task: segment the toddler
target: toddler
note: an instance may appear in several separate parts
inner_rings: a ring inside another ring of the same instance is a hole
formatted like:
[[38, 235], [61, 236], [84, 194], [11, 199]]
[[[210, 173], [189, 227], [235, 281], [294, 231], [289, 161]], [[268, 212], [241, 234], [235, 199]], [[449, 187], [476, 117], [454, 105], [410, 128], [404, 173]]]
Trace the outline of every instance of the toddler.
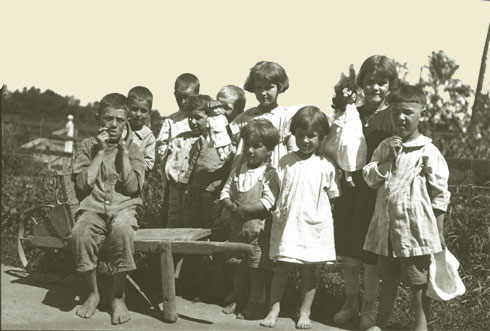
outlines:
[[260, 318], [260, 297], [265, 287], [267, 272], [273, 267], [269, 259], [270, 219], [269, 212], [274, 205], [279, 189], [275, 180], [275, 172], [268, 162], [273, 150], [279, 141], [279, 133], [269, 120], [261, 119], [252, 121], [241, 130], [241, 136], [244, 142], [244, 157], [246, 161], [240, 164], [231, 173], [221, 192], [220, 198], [223, 202], [229, 223], [231, 227], [230, 241], [252, 244], [254, 248], [252, 255], [242, 260], [234, 258], [229, 261], [235, 263], [232, 302], [224, 309], [225, 313], [237, 312], [242, 308], [246, 296], [244, 292], [248, 278], [250, 282], [250, 286], [247, 304], [238, 317], [248, 319]]
[[220, 102], [223, 106], [228, 122], [230, 123], [240, 114], [244, 111], [245, 106], [246, 102], [246, 98], [244, 90], [237, 86], [233, 85], [227, 85], [220, 89], [217, 95], [216, 100]]
[[428, 278], [428, 270], [430, 262], [430, 255], [442, 251], [444, 243], [442, 232], [442, 225], [445, 212], [449, 203], [450, 194], [447, 188], [449, 172], [446, 162], [437, 148], [431, 143], [431, 139], [420, 134], [418, 130], [419, 119], [426, 105], [426, 97], [423, 91], [416, 87], [402, 84], [399, 88], [391, 92], [387, 100], [390, 106], [395, 135], [382, 141], [374, 152], [370, 163], [364, 167], [363, 174], [367, 184], [377, 190], [376, 204], [374, 213], [363, 248], [378, 255], [378, 274], [381, 280], [380, 303], [376, 326], [370, 329], [385, 328], [395, 300], [400, 279], [410, 286], [412, 297], [412, 307], [416, 318], [415, 330], [427, 330], [427, 321], [430, 304], [430, 300], [425, 294]]
[[305, 106], [294, 115], [291, 121], [291, 132], [295, 136], [298, 150], [288, 154], [281, 159], [277, 171], [277, 177], [280, 187], [280, 191], [273, 214], [273, 219], [270, 244], [270, 258], [277, 262], [272, 281], [271, 291], [270, 310], [265, 319], [261, 322], [261, 326], [274, 327], [280, 311], [280, 303], [288, 277], [289, 273], [294, 265], [299, 265], [302, 279], [302, 300], [299, 317], [296, 327], [302, 329], [311, 328], [310, 311], [316, 290], [316, 267], [321, 264], [336, 259], [334, 240], [333, 223], [330, 200], [339, 196], [335, 166], [327, 159], [317, 154], [320, 143], [329, 131], [328, 117], [315, 106]]

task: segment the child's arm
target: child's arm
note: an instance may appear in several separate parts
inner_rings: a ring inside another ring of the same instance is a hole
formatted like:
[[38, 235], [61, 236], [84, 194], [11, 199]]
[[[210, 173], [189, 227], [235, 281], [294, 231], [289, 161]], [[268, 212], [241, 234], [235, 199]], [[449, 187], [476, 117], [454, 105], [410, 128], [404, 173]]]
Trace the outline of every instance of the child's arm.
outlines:
[[158, 136], [156, 140], [156, 147], [157, 151], [156, 151], [158, 156], [161, 157], [164, 155], [167, 149], [169, 143], [170, 133], [170, 121], [169, 119], [165, 119], [163, 123], [160, 131]]
[[386, 179], [387, 175], [402, 147], [402, 142], [400, 137], [394, 136], [384, 140], [376, 149], [373, 154], [371, 161], [363, 169], [363, 177], [369, 187], [376, 189], [380, 187]]
[[231, 184], [233, 180], [234, 175], [236, 171], [235, 169], [232, 169], [225, 184], [222, 189], [220, 195], [220, 201], [222, 201], [224, 207], [231, 212], [236, 208], [237, 208], [237, 206], [232, 200], [230, 193]]

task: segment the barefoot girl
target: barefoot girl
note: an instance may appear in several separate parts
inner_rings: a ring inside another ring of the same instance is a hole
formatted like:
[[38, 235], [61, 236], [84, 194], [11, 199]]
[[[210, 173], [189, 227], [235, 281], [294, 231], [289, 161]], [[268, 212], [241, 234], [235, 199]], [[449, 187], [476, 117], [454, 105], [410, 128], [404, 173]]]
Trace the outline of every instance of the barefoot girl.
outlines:
[[319, 264], [336, 260], [333, 226], [330, 200], [339, 196], [334, 165], [327, 159], [316, 154], [320, 143], [329, 132], [329, 125], [326, 116], [316, 106], [307, 106], [300, 109], [293, 117], [291, 123], [291, 132], [294, 134], [298, 150], [290, 153], [281, 159], [277, 171], [277, 179], [280, 185], [280, 190], [273, 216], [271, 235], [270, 258], [277, 262], [272, 281], [270, 311], [260, 325], [267, 327], [274, 327], [280, 311], [280, 303], [291, 268], [295, 265], [299, 265], [302, 279], [302, 303], [300, 309], [300, 315], [296, 327], [302, 329], [311, 329], [310, 310], [316, 291], [316, 268]]

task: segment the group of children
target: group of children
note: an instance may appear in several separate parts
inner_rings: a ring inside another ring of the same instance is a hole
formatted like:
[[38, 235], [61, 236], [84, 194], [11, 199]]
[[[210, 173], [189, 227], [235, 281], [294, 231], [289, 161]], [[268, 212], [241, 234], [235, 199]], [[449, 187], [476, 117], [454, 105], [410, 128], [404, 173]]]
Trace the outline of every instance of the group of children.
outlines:
[[[358, 299], [360, 270], [364, 264], [364, 297], [362, 301], [360, 329], [377, 329], [386, 327], [400, 278], [411, 286], [417, 330], [427, 329], [429, 301], [425, 295], [430, 255], [443, 250], [442, 223], [449, 200], [447, 165], [437, 148], [418, 131], [418, 122], [426, 104], [426, 97], [419, 88], [399, 83], [394, 62], [384, 56], [372, 56], [364, 62], [357, 76], [342, 77], [335, 89], [333, 104], [335, 111], [332, 126], [319, 107], [310, 105], [295, 109], [278, 106], [278, 96], [289, 88], [289, 80], [284, 68], [277, 63], [262, 61], [252, 67], [243, 89], [255, 94], [259, 105], [244, 111], [245, 93], [241, 88], [229, 85], [220, 90], [215, 100], [199, 93], [199, 81], [193, 74], [183, 74], [176, 79], [174, 95], [180, 110], [166, 118], [156, 139], [145, 124], [152, 105], [152, 93], [144, 87], [133, 87], [128, 95], [110, 94], [101, 100], [98, 115], [100, 127], [98, 137], [86, 139], [77, 150], [74, 165], [74, 178], [80, 201], [79, 217], [71, 235], [78, 269], [86, 275], [90, 290], [89, 298], [76, 312], [81, 317], [88, 318], [94, 313], [99, 301], [95, 270], [99, 249], [104, 238], [109, 241], [114, 271], [112, 323], [125, 323], [130, 318], [124, 302], [124, 273], [136, 268], [132, 256], [134, 235], [137, 225], [134, 215], [146, 174], [158, 170], [163, 172], [167, 190], [166, 227], [214, 228], [221, 226], [228, 229], [226, 240], [253, 245], [251, 256], [226, 256], [226, 262], [233, 266], [233, 290], [226, 300], [225, 313], [236, 312], [240, 318], [255, 319], [262, 315], [261, 326], [274, 327], [280, 312], [280, 303], [292, 267], [299, 267], [302, 283], [302, 299], [296, 328], [311, 328], [310, 311], [315, 294], [317, 266], [343, 258], [346, 302], [334, 318], [335, 323], [344, 324], [359, 317]], [[272, 280], [268, 295], [268, 314], [259, 311], [271, 272]], [[380, 278], [381, 284], [379, 311], [376, 315], [376, 303]], [[355, 107], [361, 93], [364, 105]]]

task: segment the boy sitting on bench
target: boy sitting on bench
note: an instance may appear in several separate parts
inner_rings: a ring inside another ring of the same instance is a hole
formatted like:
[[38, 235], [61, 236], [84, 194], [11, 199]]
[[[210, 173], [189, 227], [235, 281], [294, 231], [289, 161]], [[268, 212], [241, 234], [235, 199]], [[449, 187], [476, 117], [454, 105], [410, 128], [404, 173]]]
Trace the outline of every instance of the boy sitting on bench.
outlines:
[[[132, 133], [128, 121], [128, 110], [126, 97], [116, 92], [106, 96], [101, 100], [96, 117], [99, 124], [98, 136], [83, 140], [76, 151], [73, 168], [73, 176], [75, 183], [75, 190], [80, 203], [77, 213], [78, 217], [71, 234], [71, 242], [77, 270], [83, 273], [87, 281], [90, 292], [85, 302], [77, 309], [76, 314], [82, 318], [90, 318], [95, 312], [100, 300], [96, 276], [98, 257], [103, 241], [108, 249], [109, 263], [113, 277], [111, 296], [111, 320], [113, 324], [123, 324], [131, 319], [125, 303], [125, 282], [127, 272], [136, 269], [133, 257], [135, 232], [138, 227], [136, 217], [136, 206], [142, 204], [140, 194], [144, 179], [145, 167], [143, 154], [136, 144], [131, 142]], [[123, 138], [124, 128], [127, 132]]]

